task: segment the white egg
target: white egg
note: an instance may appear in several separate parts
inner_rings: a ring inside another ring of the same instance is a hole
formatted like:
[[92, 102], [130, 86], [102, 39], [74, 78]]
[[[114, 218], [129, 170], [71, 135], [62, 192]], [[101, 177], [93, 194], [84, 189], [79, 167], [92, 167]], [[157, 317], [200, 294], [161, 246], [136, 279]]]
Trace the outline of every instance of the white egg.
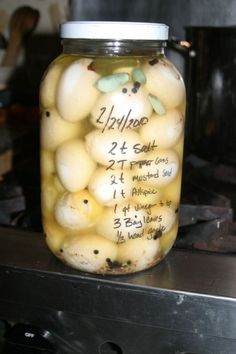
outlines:
[[184, 119], [182, 114], [179, 110], [173, 109], [174, 110], [167, 111], [165, 115], [159, 116], [158, 114], [154, 113], [148, 123], [141, 127], [140, 132], [141, 137], [145, 143], [154, 140], [159, 148], [169, 148], [175, 145], [180, 138], [183, 133], [184, 127]]
[[149, 239], [144, 237], [136, 239], [132, 240], [129, 240], [119, 245], [118, 246], [118, 254], [117, 261], [123, 264], [127, 264], [129, 268], [129, 271], [133, 272], [143, 270], [153, 265], [159, 261], [160, 241], [159, 239]]
[[169, 149], [158, 149], [155, 151], [151, 151], [145, 155], [146, 160], [150, 162], [150, 165], [144, 165], [140, 168], [141, 167], [136, 167], [133, 171], [133, 180], [139, 182], [143, 182], [145, 185], [152, 186], [159, 188], [166, 186], [174, 180], [178, 174], [180, 165], [179, 160], [177, 153], [173, 150]]
[[97, 223], [96, 226], [97, 233], [106, 238], [118, 243], [120, 243], [128, 239], [138, 238], [143, 236], [144, 228], [144, 217], [146, 214], [143, 209], [136, 210], [136, 205], [131, 203], [127, 203], [125, 204], [121, 204], [111, 208], [104, 209], [103, 215]]
[[115, 260], [117, 256], [117, 245], [114, 243], [98, 235], [94, 234], [88, 234], [86, 235], [77, 236], [65, 242], [62, 248], [63, 252], [62, 254], [63, 258], [66, 263], [74, 268], [84, 271], [90, 272], [105, 273], [107, 266], [107, 261], [111, 262]]
[[102, 208], [90, 194], [88, 191], [84, 190], [79, 192], [73, 193], [65, 192], [59, 197], [55, 206], [55, 218], [59, 225], [70, 229], [79, 230], [88, 228], [94, 225], [100, 216], [101, 216]]
[[56, 167], [58, 174], [60, 180], [63, 185], [68, 191], [73, 192], [79, 191], [83, 189], [87, 186], [90, 179], [96, 167], [96, 163], [92, 159], [87, 152], [84, 144], [82, 140], [76, 139], [72, 139], [60, 145], [56, 152], [55, 158], [56, 162]]
[[42, 214], [45, 218], [46, 217], [53, 215], [56, 202], [59, 195], [59, 193], [55, 186], [53, 182], [53, 176], [42, 181], [41, 188], [41, 206]]
[[152, 113], [152, 106], [148, 100], [146, 91], [141, 86], [136, 88], [134, 83], [129, 83], [122, 86], [117, 90], [101, 95], [97, 101], [91, 112], [91, 123], [98, 128], [103, 130], [116, 129], [120, 131], [124, 131], [128, 129], [134, 129], [139, 127], [147, 122]]
[[41, 176], [44, 180], [46, 178], [54, 175], [56, 171], [54, 159], [54, 155], [52, 152], [45, 150], [41, 149], [40, 154], [40, 168]]
[[150, 214], [145, 218], [145, 231], [149, 236], [154, 238], [158, 236], [159, 237], [160, 237], [164, 234], [168, 233], [171, 230], [175, 223], [177, 219], [177, 215], [176, 211], [174, 207], [170, 206], [162, 205], [164, 206], [157, 205], [153, 207], [152, 206]]
[[88, 188], [90, 192], [95, 198], [98, 202], [105, 206], [112, 206], [118, 203], [125, 202], [130, 198], [132, 191], [132, 177], [130, 171], [124, 170], [116, 170], [112, 171], [100, 166], [93, 174], [91, 178], [89, 183]]
[[49, 66], [44, 75], [41, 81], [40, 88], [40, 105], [45, 108], [47, 109], [52, 107], [55, 106], [56, 94], [57, 85], [61, 74], [62, 72], [65, 68], [72, 60], [71, 56], [69, 57], [62, 57], [55, 61]]
[[112, 170], [119, 168], [121, 169], [129, 167], [132, 161], [136, 161], [140, 159], [144, 156], [144, 152], [140, 149], [144, 145], [138, 133], [134, 131], [128, 131], [120, 132], [115, 130], [107, 131], [94, 130], [85, 136], [87, 150], [94, 160]]
[[99, 76], [95, 71], [91, 70], [89, 65], [90, 65], [93, 59], [83, 58], [78, 60], [77, 60], [65, 69], [61, 76], [58, 84], [56, 100], [56, 104], [59, 112], [62, 117], [66, 120], [72, 122], [76, 122], [85, 118], [89, 114], [97, 99], [99, 95], [99, 91], [95, 87], [94, 85]]
[[59, 145], [68, 140], [79, 136], [81, 132], [82, 128], [82, 123], [70, 123], [63, 120], [55, 109], [49, 109], [42, 112], [41, 119], [41, 127], [40, 131], [41, 139], [41, 147], [47, 150], [54, 151]]
[[61, 247], [63, 242], [64, 242], [66, 236], [66, 232], [55, 222], [53, 218], [48, 219], [44, 218], [43, 221], [43, 228], [46, 235], [46, 243], [53, 253], [59, 253]]
[[185, 86], [182, 78], [180, 74], [176, 68], [166, 59], [155, 59], [146, 62], [143, 67], [143, 71], [146, 77], [146, 88], [149, 93], [157, 97], [164, 105], [166, 109], [174, 108], [180, 105], [185, 99]]

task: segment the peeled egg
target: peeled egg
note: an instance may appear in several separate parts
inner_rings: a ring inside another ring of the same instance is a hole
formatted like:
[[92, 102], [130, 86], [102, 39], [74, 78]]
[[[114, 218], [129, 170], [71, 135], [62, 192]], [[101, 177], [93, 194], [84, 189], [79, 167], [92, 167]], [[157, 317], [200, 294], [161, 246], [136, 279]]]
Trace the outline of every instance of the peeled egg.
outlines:
[[118, 203], [124, 202], [130, 198], [132, 190], [132, 177], [130, 171], [124, 170], [125, 171], [119, 170], [110, 171], [103, 167], [99, 167], [93, 174], [91, 178], [89, 183], [88, 188], [90, 192], [99, 203], [105, 206], [112, 206]]
[[52, 152], [45, 150], [41, 149], [40, 154], [40, 170], [42, 178], [44, 179], [46, 178], [54, 175], [56, 170], [55, 165], [54, 159], [54, 155]]
[[125, 263], [129, 265], [129, 270], [134, 272], [142, 270], [147, 268], [153, 265], [158, 261], [160, 248], [160, 239], [149, 239], [145, 237], [143, 238], [138, 238], [133, 240], [129, 240], [119, 245], [118, 246], [118, 254], [117, 261], [120, 263], [125, 264]]
[[72, 60], [71, 56], [67, 57], [62, 57], [55, 61], [49, 66], [44, 75], [41, 81], [40, 88], [40, 102], [41, 106], [47, 109], [53, 107], [51, 106], [55, 106], [56, 92], [57, 86], [60, 76], [62, 72], [65, 68]]
[[41, 145], [44, 149], [52, 151], [56, 149], [59, 145], [68, 140], [79, 136], [82, 129], [80, 123], [70, 123], [63, 120], [55, 109], [49, 109], [42, 112], [41, 123]]
[[91, 112], [91, 121], [93, 125], [100, 129], [116, 129], [120, 131], [124, 131], [128, 129], [132, 129], [140, 127], [145, 122], [147, 122], [152, 112], [152, 107], [147, 98], [147, 93], [141, 86], [134, 83], [127, 83], [114, 91], [101, 95], [97, 101]]
[[180, 74], [176, 68], [166, 59], [153, 59], [153, 60], [146, 62], [143, 67], [143, 71], [146, 77], [146, 88], [149, 93], [157, 97], [164, 105], [166, 109], [174, 108], [180, 105], [185, 99], [185, 86], [182, 78]]
[[58, 84], [56, 100], [56, 104], [59, 112], [62, 117], [67, 121], [72, 122], [76, 122], [80, 120], [85, 118], [89, 114], [99, 95], [99, 91], [95, 87], [94, 85], [99, 76], [96, 72], [90, 69], [90, 64], [92, 63], [92, 59], [84, 58], [75, 61], [69, 66], [65, 69], [61, 76]]
[[57, 199], [59, 195], [59, 193], [55, 186], [53, 182], [53, 177], [43, 180], [41, 186], [41, 205], [42, 215], [45, 217], [49, 217], [47, 216], [53, 215], [54, 211], [54, 207]]
[[136, 209], [136, 205], [131, 203], [117, 205], [116, 207], [109, 208], [105, 208], [101, 219], [97, 222], [96, 227], [97, 233], [106, 238], [112, 241], [119, 243], [125, 240], [140, 237], [142, 237], [144, 230], [144, 217], [146, 214], [143, 209]]
[[158, 235], [158, 237], [160, 237], [164, 234], [168, 233], [171, 230], [175, 223], [177, 218], [177, 213], [176, 213], [174, 208], [170, 206], [162, 205], [164, 206], [157, 205], [151, 208], [150, 216], [149, 214], [147, 218], [146, 217], [145, 232], [150, 236], [154, 237]]
[[176, 239], [178, 232], [178, 222], [175, 223], [175, 224], [169, 232], [163, 235], [160, 239], [160, 246], [163, 257], [164, 256], [169, 252], [173, 245]]
[[66, 263], [74, 268], [84, 271], [91, 272], [104, 273], [106, 269], [107, 265], [107, 259], [110, 262], [115, 261], [117, 254], [117, 245], [114, 243], [98, 235], [94, 234], [89, 234], [85, 235], [77, 236], [65, 242], [62, 248], [63, 252], [62, 254], [64, 259]]
[[78, 230], [88, 228], [94, 225], [100, 216], [102, 211], [102, 208], [90, 194], [88, 191], [84, 190], [79, 192], [73, 193], [65, 192], [59, 197], [55, 206], [55, 217], [59, 225], [67, 228], [72, 229]]
[[133, 171], [133, 180], [138, 182], [142, 182], [146, 185], [155, 187], [160, 188], [165, 186], [172, 182], [176, 177], [179, 171], [179, 159], [177, 154], [174, 150], [168, 149], [157, 149], [156, 151], [152, 151], [146, 154], [145, 159], [150, 162], [150, 165], [144, 165], [140, 168], [141, 167], [136, 167]]
[[56, 167], [58, 174], [60, 180], [63, 185], [68, 191], [73, 192], [79, 191], [83, 189], [87, 186], [90, 179], [96, 167], [96, 163], [92, 159], [87, 152], [84, 144], [82, 140], [76, 139], [72, 139], [60, 145], [56, 152], [55, 158], [56, 162]]
[[155, 140], [158, 147], [161, 148], [169, 148], [175, 145], [180, 138], [183, 132], [184, 126], [184, 121], [183, 116], [179, 110], [173, 109], [174, 110], [167, 111], [165, 115], [159, 116], [158, 114], [154, 113], [148, 123], [141, 127], [140, 132], [141, 137], [145, 143], [147, 142]]
[[138, 133], [134, 131], [127, 131], [121, 132], [114, 130], [106, 131], [94, 130], [85, 136], [87, 150], [94, 160], [103, 165], [108, 166], [108, 169], [113, 169], [130, 167], [130, 161], [136, 161], [143, 157], [144, 153], [141, 148], [144, 145]]
[[65, 230], [62, 229], [52, 218], [48, 219], [45, 218], [43, 221], [43, 228], [46, 235], [46, 242], [49, 248], [55, 253], [59, 253], [59, 251], [66, 236]]

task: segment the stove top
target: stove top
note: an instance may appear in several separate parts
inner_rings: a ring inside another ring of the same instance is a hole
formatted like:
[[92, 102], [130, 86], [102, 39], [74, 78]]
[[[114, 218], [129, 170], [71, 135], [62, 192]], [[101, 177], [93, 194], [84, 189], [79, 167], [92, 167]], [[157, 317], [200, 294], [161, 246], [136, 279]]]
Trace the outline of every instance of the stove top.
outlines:
[[158, 265], [149, 270], [135, 274], [118, 276], [102, 276], [79, 272], [66, 267], [53, 256], [47, 248], [42, 234], [13, 228], [0, 228], [1, 247], [0, 252], [0, 318], [41, 327], [50, 332], [57, 344], [57, 353], [122, 353], [129, 354], [133, 353], [170, 354], [184, 353], [209, 354], [231, 354], [236, 352], [236, 282], [236, 257], [231, 255], [175, 249]]

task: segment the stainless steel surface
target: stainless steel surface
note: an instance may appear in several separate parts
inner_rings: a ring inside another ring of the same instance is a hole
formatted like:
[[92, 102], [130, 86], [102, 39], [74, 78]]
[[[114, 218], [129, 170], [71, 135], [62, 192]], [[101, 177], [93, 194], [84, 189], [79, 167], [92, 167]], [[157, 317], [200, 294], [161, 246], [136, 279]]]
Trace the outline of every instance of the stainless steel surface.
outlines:
[[149, 270], [132, 275], [120, 276], [97, 276], [75, 271], [64, 266], [48, 251], [42, 235], [13, 229], [1, 228], [0, 233], [0, 318], [38, 325], [52, 332], [60, 346], [60, 353], [77, 353], [92, 354], [99, 353], [99, 348], [104, 342], [109, 341], [118, 344], [124, 354], [172, 354], [183, 353], [210, 354], [234, 354], [236, 349], [236, 259], [233, 255], [211, 254], [178, 250], [172, 250], [167, 258], [159, 265]]

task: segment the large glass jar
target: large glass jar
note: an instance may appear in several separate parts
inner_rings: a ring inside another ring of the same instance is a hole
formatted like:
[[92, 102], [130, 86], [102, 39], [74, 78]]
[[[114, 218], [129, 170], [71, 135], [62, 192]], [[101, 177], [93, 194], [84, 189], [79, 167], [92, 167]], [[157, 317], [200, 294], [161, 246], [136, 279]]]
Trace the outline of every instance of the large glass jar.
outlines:
[[63, 53], [50, 64], [42, 79], [40, 91], [41, 126], [41, 160], [42, 220], [48, 246], [55, 256], [71, 267], [88, 272], [104, 274], [118, 274], [136, 272], [152, 267], [161, 261], [171, 249], [178, 231], [178, 215], [180, 196], [184, 132], [185, 96], [185, 87], [181, 76], [173, 64], [165, 57], [164, 50], [168, 36], [168, 27], [163, 24], [116, 22], [68, 22], [61, 25]]

